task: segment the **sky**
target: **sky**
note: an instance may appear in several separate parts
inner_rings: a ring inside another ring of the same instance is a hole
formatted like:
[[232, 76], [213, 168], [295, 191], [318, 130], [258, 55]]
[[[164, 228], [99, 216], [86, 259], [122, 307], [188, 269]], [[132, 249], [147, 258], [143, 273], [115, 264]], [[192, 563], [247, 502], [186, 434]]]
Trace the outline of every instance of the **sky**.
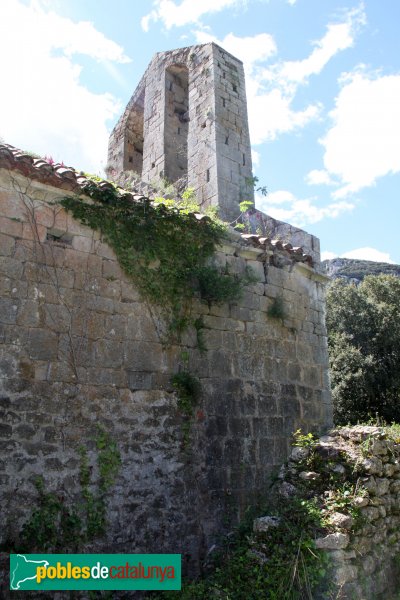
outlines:
[[269, 215], [300, 227], [320, 238], [323, 258], [346, 257], [400, 263], [399, 224], [400, 174], [400, 0], [0, 0], [0, 137], [3, 141], [88, 172], [104, 175], [109, 135], [155, 52], [214, 41], [244, 62], [254, 173], [269, 195], [257, 197], [256, 206]]

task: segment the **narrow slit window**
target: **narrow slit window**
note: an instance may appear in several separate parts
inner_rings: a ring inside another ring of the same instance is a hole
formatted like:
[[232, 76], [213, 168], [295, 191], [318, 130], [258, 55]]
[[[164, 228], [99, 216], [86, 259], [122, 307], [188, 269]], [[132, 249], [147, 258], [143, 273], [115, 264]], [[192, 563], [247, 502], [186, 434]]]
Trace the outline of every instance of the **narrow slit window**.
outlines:
[[226, 136], [225, 139], [225, 145], [229, 145], [229, 136]]
[[206, 181], [209, 182], [210, 180], [210, 169], [207, 169], [206, 174]]
[[243, 152], [242, 158], [243, 166], [247, 165], [246, 164], [245, 155]]
[[66, 245], [71, 246], [72, 244], [73, 235], [72, 234], [55, 229], [48, 229], [46, 236], [46, 242], [54, 243], [65, 246]]
[[232, 84], [233, 91], [236, 92], [237, 92], [237, 88], [236, 84]]

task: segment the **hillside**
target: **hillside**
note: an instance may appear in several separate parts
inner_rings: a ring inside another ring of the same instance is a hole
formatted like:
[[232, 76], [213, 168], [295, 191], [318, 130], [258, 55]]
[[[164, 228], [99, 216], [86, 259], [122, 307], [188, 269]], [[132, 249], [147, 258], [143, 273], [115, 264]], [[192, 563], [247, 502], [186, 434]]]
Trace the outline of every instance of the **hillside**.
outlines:
[[391, 264], [382, 262], [377, 262], [365, 260], [342, 258], [334, 258], [334, 259], [322, 261], [321, 266], [324, 272], [333, 279], [341, 278], [351, 280], [362, 281], [365, 276], [370, 275], [377, 275], [382, 273], [388, 275], [392, 275], [400, 277], [400, 265]]

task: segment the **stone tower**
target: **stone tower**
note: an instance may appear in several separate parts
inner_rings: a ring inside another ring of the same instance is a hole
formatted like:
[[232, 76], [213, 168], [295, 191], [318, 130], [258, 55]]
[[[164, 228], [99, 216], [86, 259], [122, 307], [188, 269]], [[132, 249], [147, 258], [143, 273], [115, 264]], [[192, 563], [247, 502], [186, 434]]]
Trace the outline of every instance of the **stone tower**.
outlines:
[[244, 200], [253, 200], [254, 195], [251, 183], [252, 169], [243, 63], [214, 43], [208, 43], [156, 54], [152, 60], [120, 119], [111, 134], [109, 142], [107, 172], [115, 177], [123, 171], [130, 170], [137, 172], [142, 180], [150, 183], [162, 179], [172, 182], [183, 179], [188, 187], [194, 188], [199, 203], [204, 209], [209, 206], [217, 206], [221, 217], [230, 222], [239, 215], [239, 203]]

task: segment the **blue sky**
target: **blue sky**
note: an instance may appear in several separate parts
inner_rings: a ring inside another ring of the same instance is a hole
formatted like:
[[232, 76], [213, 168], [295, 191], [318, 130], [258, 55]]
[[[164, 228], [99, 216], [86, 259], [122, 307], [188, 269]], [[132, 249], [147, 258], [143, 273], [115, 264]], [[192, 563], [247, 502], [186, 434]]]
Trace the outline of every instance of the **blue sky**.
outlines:
[[2, 81], [0, 100], [0, 138], [13, 145], [52, 157], [76, 168], [100, 174], [106, 162], [108, 136], [155, 52], [214, 40], [244, 62], [255, 175], [269, 191], [267, 198], [257, 198], [258, 207], [268, 214], [306, 229], [320, 238], [324, 257], [345, 256], [400, 263], [399, 227], [400, 149], [400, 44], [398, 32], [400, 2], [396, 0], [150, 0], [0, 0], [0, 58]]

